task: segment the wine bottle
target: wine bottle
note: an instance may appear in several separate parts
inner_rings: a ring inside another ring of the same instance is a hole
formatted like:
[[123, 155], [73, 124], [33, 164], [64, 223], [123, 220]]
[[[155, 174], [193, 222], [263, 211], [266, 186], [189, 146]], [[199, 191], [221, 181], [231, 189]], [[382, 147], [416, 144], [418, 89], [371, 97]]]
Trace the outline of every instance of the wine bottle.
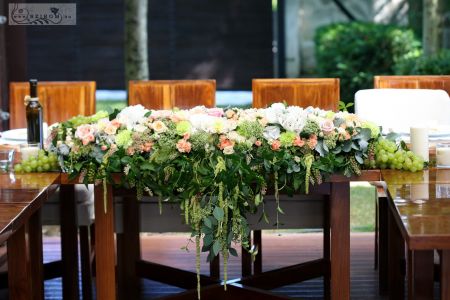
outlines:
[[42, 149], [43, 143], [43, 109], [39, 101], [37, 93], [37, 88], [38, 82], [36, 79], [32, 79], [29, 81], [30, 87], [30, 97], [26, 107], [27, 131], [27, 137], [28, 143], [39, 143]]

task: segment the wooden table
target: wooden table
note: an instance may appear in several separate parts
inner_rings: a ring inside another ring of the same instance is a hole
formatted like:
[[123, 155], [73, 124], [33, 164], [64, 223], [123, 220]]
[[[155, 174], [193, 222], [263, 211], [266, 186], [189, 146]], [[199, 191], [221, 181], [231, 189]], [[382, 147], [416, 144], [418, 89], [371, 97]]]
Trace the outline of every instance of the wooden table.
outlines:
[[10, 299], [43, 299], [44, 295], [43, 286], [42, 251], [42, 229], [40, 215], [40, 209], [50, 194], [56, 190], [60, 176], [59, 172], [34, 174], [15, 175], [13, 174], [0, 174], [0, 243], [7, 242], [8, 270], [8, 282]]
[[[319, 262], [314, 262], [309, 268], [311, 272], [328, 278], [328, 285], [331, 299], [349, 299], [350, 295], [350, 204], [349, 199], [350, 181], [379, 181], [381, 177], [379, 171], [365, 171], [361, 176], [350, 178], [339, 175], [332, 176], [324, 183], [316, 189], [317, 193], [328, 196], [329, 206], [329, 212], [327, 218], [330, 230], [328, 236], [330, 248], [324, 250], [324, 258]], [[107, 185], [107, 200], [105, 209], [103, 198], [104, 194], [103, 185], [97, 185], [95, 189], [95, 217], [96, 221], [95, 232], [96, 258], [96, 283], [97, 299], [113, 300], [117, 299], [116, 272], [115, 264], [116, 260], [115, 250], [113, 190], [112, 185]], [[278, 274], [268, 272], [248, 278], [229, 280], [229, 294], [223, 294], [223, 288], [220, 283], [211, 285], [202, 289], [203, 296], [207, 299], [214, 296], [218, 299], [225, 299], [230, 296], [251, 299], [284, 299], [287, 297], [277, 296], [264, 290], [268, 285]], [[173, 296], [173, 299], [197, 299], [195, 290]], [[66, 175], [61, 174], [61, 184], [75, 184], [77, 181], [70, 181]], [[300, 282], [303, 276], [300, 272], [295, 273], [288, 269], [282, 269], [285, 275], [292, 272]], [[301, 266], [306, 270], [308, 266]]]
[[407, 249], [407, 265], [408, 291], [409, 299], [433, 299], [434, 271], [434, 250], [438, 250], [440, 254], [441, 299], [450, 299], [450, 169], [431, 169], [420, 172], [411, 173], [389, 170], [382, 170], [382, 176], [386, 183], [389, 196], [389, 247], [389, 289], [390, 299], [404, 299], [405, 251], [405, 241]]

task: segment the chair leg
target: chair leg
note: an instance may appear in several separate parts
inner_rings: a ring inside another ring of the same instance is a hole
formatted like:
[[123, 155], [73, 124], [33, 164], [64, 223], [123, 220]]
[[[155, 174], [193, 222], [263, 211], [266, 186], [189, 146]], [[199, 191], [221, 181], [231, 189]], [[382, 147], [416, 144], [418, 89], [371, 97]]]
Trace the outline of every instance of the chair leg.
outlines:
[[82, 279], [82, 290], [83, 300], [92, 300], [92, 280], [91, 259], [90, 236], [90, 230], [89, 226], [79, 226], [80, 246], [81, 275]]
[[96, 276], [96, 272], [95, 255], [95, 223], [92, 223], [89, 228], [90, 234], [90, 255], [91, 273], [93, 277]]
[[261, 274], [262, 272], [262, 230], [254, 230], [253, 233], [253, 244], [257, 246], [258, 247], [258, 251], [255, 257], [254, 263], [253, 266], [254, 270], [254, 274]]

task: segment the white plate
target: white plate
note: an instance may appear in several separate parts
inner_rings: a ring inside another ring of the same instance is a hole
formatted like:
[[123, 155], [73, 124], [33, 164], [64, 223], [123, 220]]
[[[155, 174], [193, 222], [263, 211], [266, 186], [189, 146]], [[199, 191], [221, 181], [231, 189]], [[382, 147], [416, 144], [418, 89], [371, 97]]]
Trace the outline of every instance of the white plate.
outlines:
[[1, 133], [1, 136], [3, 139], [17, 141], [27, 141], [27, 129], [25, 128], [21, 128], [19, 129], [15, 129], [6, 131]]
[[[22, 141], [26, 142], [27, 140], [27, 129], [25, 128], [22, 128], [18, 129], [14, 129], [2, 132], [1, 134], [1, 138], [5, 140], [18, 141]], [[47, 129], [48, 127], [46, 123], [44, 123], [43, 126], [44, 140], [47, 136]]]

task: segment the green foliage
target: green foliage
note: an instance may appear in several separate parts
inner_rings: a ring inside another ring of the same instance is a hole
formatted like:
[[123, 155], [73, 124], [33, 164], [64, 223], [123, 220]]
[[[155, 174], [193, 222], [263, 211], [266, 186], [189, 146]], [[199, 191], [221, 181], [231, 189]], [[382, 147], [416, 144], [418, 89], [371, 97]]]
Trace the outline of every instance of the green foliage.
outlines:
[[317, 68], [321, 76], [340, 78], [341, 90], [341, 98], [345, 103], [352, 102], [355, 92], [361, 89], [373, 88], [373, 75], [393, 74], [394, 70], [394, 65], [401, 60], [418, 57], [420, 53], [420, 42], [415, 38], [412, 30], [390, 25], [356, 22], [327, 25], [318, 29], [315, 36]]
[[445, 75], [450, 74], [450, 50], [446, 49], [447, 50], [443, 50], [436, 55], [428, 57], [422, 56], [418, 58], [406, 58], [399, 61], [395, 66], [395, 73], [399, 75]]

